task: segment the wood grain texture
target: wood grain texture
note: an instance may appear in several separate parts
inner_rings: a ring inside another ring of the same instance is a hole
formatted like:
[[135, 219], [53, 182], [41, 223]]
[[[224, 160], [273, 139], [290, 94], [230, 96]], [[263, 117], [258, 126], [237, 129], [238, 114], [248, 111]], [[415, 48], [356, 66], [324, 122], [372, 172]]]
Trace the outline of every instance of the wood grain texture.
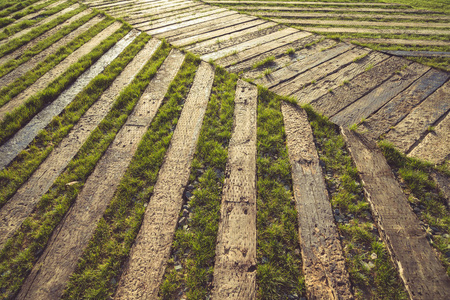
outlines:
[[184, 189], [188, 181], [191, 164], [211, 90], [214, 76], [214, 70], [212, 66], [202, 61], [198, 70], [175, 130], [168, 150], [165, 156], [164, 163], [159, 172], [153, 194], [148, 204], [140, 231], [130, 252], [129, 260], [121, 277], [115, 299], [157, 299], [159, 289], [168, 259], [178, 219], [178, 215], [181, 209], [183, 201], [182, 196]]
[[298, 217], [300, 242], [306, 286], [309, 299], [353, 299], [348, 273], [346, 269], [345, 262], [329, 198], [318, 157], [311, 128], [305, 111], [282, 102], [282, 110], [285, 126], [289, 159], [291, 165], [293, 188]]
[[383, 134], [387, 132], [390, 128], [398, 123], [410, 113], [413, 108], [419, 104], [426, 98], [438, 89], [450, 77], [447, 73], [433, 69], [432, 69], [425, 74], [405, 90], [391, 100], [362, 124], [359, 127], [360, 131], [364, 132], [366, 136], [375, 139], [379, 138]]
[[257, 133], [256, 129], [257, 117], [257, 88], [239, 79], [236, 89], [234, 117], [234, 126], [228, 150], [228, 159], [222, 199], [221, 212], [217, 240], [212, 299], [256, 299], [256, 139]]
[[366, 95], [362, 97], [329, 119], [331, 121], [341, 126], [349, 126], [355, 123], [359, 123], [363, 119], [368, 118], [373, 113], [388, 102], [398, 94], [404, 90], [427, 71], [431, 68], [417, 63], [413, 63], [403, 70], [393, 76]]
[[69, 133], [44, 161], [28, 180], [23, 185], [9, 201], [4, 205], [0, 211], [0, 248], [2, 248], [7, 240], [20, 226], [25, 219], [32, 211], [40, 199], [48, 190], [56, 179], [63, 171], [71, 160], [76, 154], [92, 132], [106, 115], [110, 110], [114, 102], [120, 93], [134, 78], [144, 65], [150, 55], [151, 56], [160, 44], [158, 40], [152, 40], [144, 50], [138, 53], [111, 85], [102, 95], [85, 113]]
[[450, 81], [448, 81], [411, 111], [412, 112], [386, 134], [385, 138], [394, 144], [399, 149], [406, 154], [410, 149], [421, 137], [427, 130], [429, 126], [431, 126], [450, 109]]
[[450, 299], [450, 280], [432, 248], [426, 238], [426, 234], [421, 227], [417, 218], [410, 206], [406, 197], [388, 165], [382, 153], [374, 141], [368, 139], [355, 132], [343, 128], [342, 131], [363, 183], [364, 189], [382, 238], [386, 244], [392, 259], [397, 268], [411, 299], [417, 300], [446, 299]]
[[[169, 85], [169, 81], [153, 96], [158, 96], [155, 100], [144, 91], [144, 96], [140, 98], [133, 111], [114, 139], [102, 158], [98, 162], [93, 172], [88, 178], [76, 200], [60, 224], [55, 230], [43, 254], [27, 279], [19, 294], [18, 299], [60, 299], [70, 275], [75, 270], [77, 263], [93, 234], [101, 217], [112, 198], [136, 150], [141, 139], [147, 130], [160, 104]], [[149, 49], [157, 50], [153, 43]], [[178, 61], [180, 67], [182, 60], [183, 54]], [[172, 75], [172, 79], [176, 73], [176, 68]], [[154, 83], [150, 87], [150, 92], [153, 87]], [[149, 55], [144, 55], [147, 60]]]

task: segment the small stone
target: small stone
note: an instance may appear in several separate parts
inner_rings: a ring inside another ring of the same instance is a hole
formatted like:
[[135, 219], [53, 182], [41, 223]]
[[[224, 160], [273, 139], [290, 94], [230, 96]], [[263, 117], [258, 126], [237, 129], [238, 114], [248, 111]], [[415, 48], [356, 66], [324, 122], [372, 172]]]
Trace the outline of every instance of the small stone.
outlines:
[[188, 200], [192, 197], [192, 193], [188, 191], [186, 191], [185, 195]]
[[377, 259], [377, 254], [376, 253], [372, 253], [371, 255], [371, 259], [373, 260]]
[[335, 209], [334, 212], [335, 215], [339, 215], [340, 214], [339, 209]]
[[180, 271], [183, 267], [180, 265], [178, 265], [173, 268], [177, 271]]
[[76, 184], [80, 182], [78, 181], [73, 181], [68, 183], [67, 182], [66, 186], [71, 186]]
[[147, 207], [148, 205], [148, 203], [146, 203], [145, 202], [144, 207]]
[[189, 226], [188, 225], [184, 225], [183, 228], [184, 230], [188, 230], [189, 228]]
[[421, 212], [421, 210], [417, 207], [416, 206], [413, 210], [416, 214]]
[[187, 186], [187, 190], [191, 191], [194, 190], [194, 186], [191, 184]]
[[183, 209], [182, 213], [183, 217], [187, 217], [189, 215], [189, 211], [187, 209]]
[[181, 226], [186, 225], [187, 221], [188, 220], [184, 217], [183, 217], [179, 220], [178, 224], [179, 222], [179, 226], [180, 224]]

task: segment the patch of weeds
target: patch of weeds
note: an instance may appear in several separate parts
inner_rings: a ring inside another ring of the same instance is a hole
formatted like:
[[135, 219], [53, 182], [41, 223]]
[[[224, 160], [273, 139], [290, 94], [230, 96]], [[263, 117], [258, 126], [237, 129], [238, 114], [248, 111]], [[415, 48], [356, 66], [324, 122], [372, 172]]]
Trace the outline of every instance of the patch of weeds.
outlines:
[[264, 70], [263, 75], [266, 76], [270, 75], [273, 71], [273, 69], [272, 68], [268, 68]]
[[[217, 234], [220, 215], [220, 210], [225, 171], [228, 154], [227, 150], [231, 135], [233, 124], [234, 100], [237, 76], [227, 73], [223, 68], [217, 68], [211, 95], [193, 162], [188, 186], [185, 192], [187, 202], [179, 216], [188, 220], [186, 226], [178, 225], [172, 248], [171, 256], [160, 291], [161, 299], [175, 299], [181, 290], [187, 299], [205, 299], [209, 295], [213, 276]], [[182, 266], [181, 270], [175, 270], [176, 266]]]
[[257, 281], [258, 290], [257, 295], [258, 299], [286, 299], [295, 294], [299, 296], [304, 295], [305, 291], [304, 277], [301, 271], [302, 264], [299, 244], [297, 215], [292, 194], [292, 183], [290, 166], [287, 152], [283, 118], [281, 111], [281, 104], [282, 98], [264, 88], [258, 87], [257, 148]]
[[23, 9], [29, 6], [38, 1], [39, 0], [31, 0], [27, 1], [20, 1], [18, 4], [16, 0], [14, 3], [13, 1], [14, 5], [8, 5], [11, 3], [5, 3], [5, 9], [1, 8], [2, 10], [0, 13], [0, 17], [5, 17], [15, 12]]
[[411, 207], [421, 221], [421, 225], [427, 233], [427, 237], [431, 245], [438, 250], [439, 258], [446, 269], [449, 276], [450, 274], [450, 255], [449, 251], [450, 239], [450, 215], [446, 200], [439, 191], [434, 180], [431, 177], [431, 173], [436, 172], [441, 173], [442, 176], [450, 177], [450, 170], [445, 165], [439, 166], [414, 158], [407, 157], [399, 151], [395, 149], [393, 145], [386, 141], [380, 141], [379, 145], [382, 151], [401, 186], [404, 193], [408, 196]]
[[286, 53], [286, 54], [291, 56], [295, 54], [295, 49], [294, 48], [290, 48], [288, 49], [287, 49], [285, 53]]
[[372, 69], [374, 66], [373, 64], [369, 64], [365, 69], [366, 72]]
[[428, 126], [427, 129], [428, 132], [434, 132], [435, 130], [435, 126]]
[[[13, 237], [9, 239], [0, 253], [0, 272], [7, 275], [0, 278], [1, 299], [11, 298], [20, 288], [23, 282], [43, 251], [54, 229], [59, 223], [75, 200], [84, 183], [107, 148], [113, 140], [116, 134], [126, 120], [137, 100], [134, 95], [139, 91], [136, 85], [136, 78], [130, 86], [122, 92], [105, 118], [92, 133], [63, 173], [57, 178], [50, 189], [40, 200], [34, 211], [23, 223]], [[96, 82], [84, 91], [83, 97], [89, 97], [91, 91], [98, 97], [101, 93], [112, 81], [144, 45], [151, 38], [147, 35], [141, 35], [109, 66], [104, 74], [100, 74], [95, 78]], [[80, 183], [72, 185], [66, 184], [75, 181]], [[100, 85], [105, 80], [105, 86]]]
[[[107, 299], [113, 294], [117, 286], [121, 270], [140, 228], [145, 213], [146, 207], [154, 188], [160, 168], [162, 164], [173, 134], [173, 128], [181, 114], [182, 106], [190, 89], [200, 60], [188, 53], [180, 70], [171, 84], [164, 98], [162, 105], [143, 138], [111, 202], [108, 206], [78, 264], [76, 271], [72, 276], [62, 298], [67, 299], [77, 299], [88, 298]], [[129, 96], [131, 101], [135, 102], [148, 84], [150, 79], [169, 52], [170, 48], [166, 44], [159, 52], [157, 58], [152, 58], [153, 62], [148, 65], [135, 82], [138, 87], [136, 94], [135, 88], [131, 88]]]
[[377, 228], [371, 214], [369, 204], [365, 198], [357, 170], [346, 147], [345, 142], [339, 131], [338, 127], [332, 123], [325, 117], [315, 112], [309, 104], [302, 107], [306, 110], [312, 128], [316, 146], [322, 166], [334, 213], [340, 234], [347, 267], [354, 290], [355, 295], [357, 299], [406, 299], [407, 295], [399, 276], [391, 261], [385, 245], [381, 242]]
[[253, 64], [252, 68], [255, 69], [271, 65], [274, 61], [275, 60], [275, 56], [269, 56], [262, 60]]
[[361, 60], [366, 57], [369, 53], [364, 53], [366, 54], [363, 54], [357, 57], [353, 60], [353, 62], [357, 62]]
[[[4, 143], [9, 138], [13, 135], [28, 122], [44, 107], [56, 99], [63, 90], [76, 81], [76, 80], [86, 69], [92, 65], [121, 38], [127, 34], [132, 29], [127, 25], [123, 25], [119, 30], [109, 37], [88, 54], [83, 57], [77, 62], [71, 65], [68, 70], [56, 79], [46, 88], [28, 99], [25, 104], [17, 108], [7, 115], [0, 124], [0, 144]], [[12, 90], [10, 93], [13, 94]]]

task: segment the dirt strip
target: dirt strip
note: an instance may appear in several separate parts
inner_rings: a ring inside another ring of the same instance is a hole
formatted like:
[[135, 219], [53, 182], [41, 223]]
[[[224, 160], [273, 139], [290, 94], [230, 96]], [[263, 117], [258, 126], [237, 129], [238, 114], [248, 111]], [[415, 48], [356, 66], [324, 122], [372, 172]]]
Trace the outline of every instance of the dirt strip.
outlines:
[[296, 41], [312, 35], [311, 33], [305, 32], [297, 31], [292, 34], [279, 39], [273, 40], [259, 46], [254, 47], [240, 52], [235, 55], [230, 56], [222, 58], [217, 60], [216, 63], [224, 67], [228, 67], [239, 62], [242, 62], [269, 51], [279, 48]]
[[396, 57], [391, 57], [351, 80], [349, 83], [339, 87], [332, 92], [334, 93], [328, 93], [311, 103], [315, 110], [329, 117], [335, 114], [368, 93], [393, 75], [398, 70], [403, 66], [411, 64], [411, 62], [402, 58]]
[[357, 19], [359, 18], [364, 19], [368, 18], [375, 19], [414, 20], [441, 21], [446, 21], [450, 20], [450, 16], [438, 16], [416, 15], [411, 14], [407, 15], [381, 14], [364, 14], [352, 13], [348, 14], [344, 13], [303, 13], [275, 12], [266, 12], [263, 11], [259, 12], [253, 12], [248, 14], [266, 17], [291, 18], [297, 18], [301, 19], [312, 18], [312, 19], [319, 18], [323, 18], [330, 19], [328, 18], [351, 19]]
[[265, 44], [276, 39], [279, 39], [298, 32], [296, 29], [290, 28], [286, 28], [263, 36], [229, 47], [222, 49], [212, 53], [206, 54], [201, 56], [201, 59], [208, 61], [209, 59], [216, 60], [231, 54], [241, 52], [248, 49], [258, 46], [262, 44]]
[[405, 90], [390, 101], [358, 127], [367, 136], [373, 139], [378, 139], [383, 134], [387, 132], [393, 126], [397, 124], [410, 113], [412, 109], [433, 93], [443, 84], [449, 79], [450, 75], [444, 72], [432, 69], [425, 74]]
[[[163, 79], [163, 86], [156, 88], [150, 87], [140, 99], [132, 113], [90, 175], [72, 207], [52, 236], [45, 251], [23, 286], [17, 299], [60, 299], [70, 275], [75, 270], [78, 260], [89, 242], [97, 226], [98, 222], [112, 198], [141, 140], [155, 115], [171, 80]], [[181, 53], [175, 60], [180, 67], [184, 57]], [[149, 55], [141, 57], [144, 63], [150, 56]], [[174, 71], [168, 77], [174, 77], [177, 70]], [[172, 67], [176, 68], [171, 61]], [[152, 46], [153, 51], [157, 49]]]
[[366, 57], [360, 60], [356, 61], [334, 73], [333, 73], [318, 81], [305, 87], [292, 95], [294, 97], [299, 101], [297, 102], [304, 104], [309, 103], [328, 93], [332, 90], [349, 81], [365, 71], [366, 68], [371, 65], [375, 65], [390, 57], [382, 53], [373, 51], [369, 53]]
[[313, 7], [295, 7], [273, 6], [233, 6], [233, 10], [252, 11], [262, 11], [266, 10], [273, 11], [302, 11], [309, 12], [313, 11], [338, 12], [364, 12], [395, 13], [399, 13], [422, 14], [444, 14], [440, 12], [435, 12], [426, 10], [408, 9], [395, 9], [373, 8], [363, 8], [365, 7], [357, 8], [335, 8]]
[[33, 69], [41, 62], [45, 60], [47, 56], [51, 55], [55, 53], [62, 47], [64, 47], [80, 35], [87, 31], [96, 24], [103, 20], [105, 18], [102, 16], [97, 16], [92, 19], [79, 27], [50, 46], [37, 54], [25, 63], [19, 66], [15, 69], [4, 76], [0, 78], [0, 86], [6, 86], [10, 84], [20, 77], [24, 75], [29, 71]]
[[357, 47], [346, 52], [307, 71], [271, 89], [273, 91], [281, 95], [288, 96], [300, 90], [305, 86], [309, 84], [313, 81], [319, 80], [325, 77], [329, 74], [336, 72], [342, 68], [349, 64], [354, 60], [363, 55], [367, 55], [370, 51], [370, 50], [359, 47]]
[[415, 108], [411, 111], [412, 112], [386, 134], [385, 138], [394, 144], [399, 149], [406, 154], [410, 149], [421, 137], [421, 136], [427, 132], [429, 126], [433, 126], [435, 122], [439, 120], [450, 108], [450, 87], [450, 81], [448, 81]]
[[411, 157], [415, 157], [432, 162], [436, 164], [442, 164], [446, 160], [450, 158], [450, 113], [445, 118], [435, 126], [434, 130], [428, 133], [425, 138], [407, 155]]
[[[310, 35], [308, 36], [297, 40], [293, 42], [266, 52], [257, 55], [245, 61], [238, 62], [234, 64], [227, 67], [227, 71], [236, 73], [237, 74], [243, 71], [246, 71], [253, 68], [254, 64], [260, 62], [269, 57], [273, 56], [275, 59], [268, 65], [272, 69], [279, 64], [281, 60], [287, 59], [292, 62], [291, 58], [295, 60], [296, 53], [290, 54], [286, 54], [287, 50], [292, 49], [298, 51], [306, 45], [317, 41], [323, 37], [316, 35]], [[260, 72], [262, 67], [258, 68]]]
[[69, 7], [44, 19], [25, 29], [20, 31], [13, 35], [5, 39], [0, 41], [0, 46], [1, 46], [13, 40], [21, 37], [25, 35], [34, 29], [38, 27], [46, 24], [51, 22], [52, 21], [65, 14], [75, 10], [79, 8], [80, 4], [76, 3]]
[[298, 217], [300, 244], [307, 291], [309, 299], [353, 299], [349, 277], [346, 267], [338, 232], [336, 226], [333, 213], [318, 156], [314, 142], [314, 138], [305, 111], [283, 102], [281, 106], [284, 120], [289, 158], [291, 164], [293, 188]]
[[215, 4], [270, 4], [281, 5], [285, 4], [290, 5], [321, 5], [325, 6], [329, 5], [336, 6], [405, 6], [401, 4], [389, 3], [382, 3], [378, 2], [372, 3], [344, 2], [322, 2], [316, 1], [318, 2], [288, 1], [274, 1], [270, 0], [264, 1], [252, 1], [248, 0], [240, 1], [226, 1], [228, 0], [212, 1], [208, 0], [204, 3]]
[[383, 21], [379, 22], [371, 21], [358, 21], [336, 20], [318, 20], [308, 19], [304, 20], [300, 19], [291, 19], [271, 18], [271, 20], [280, 23], [286, 23], [300, 25], [324, 25], [347, 26], [369, 26], [392, 27], [413, 27], [418, 28], [422, 27], [427, 28], [450, 28], [450, 23], [432, 23], [428, 22], [424, 23], [410, 22], [387, 22]]
[[302, 73], [335, 57], [355, 47], [346, 43], [341, 43], [329, 49], [315, 53], [308, 57], [296, 63], [294, 63], [286, 67], [272, 73], [262, 78], [255, 81], [256, 84], [262, 85], [268, 88], [274, 87], [280, 84], [297, 76]]
[[388, 39], [356, 38], [357, 39], [352, 38], [350, 39], [346, 39], [346, 41], [351, 42], [356, 42], [366, 44], [389, 44], [408, 45], [431, 46], [450, 46], [450, 42], [449, 41], [437, 40], [425, 40], [403, 39]]
[[256, 201], [256, 178], [257, 100], [258, 92], [255, 86], [239, 80], [236, 88], [234, 118], [234, 126], [228, 150], [228, 160], [223, 191], [217, 240], [213, 282], [212, 299], [256, 299], [256, 216], [257, 212]]
[[366, 95], [350, 105], [329, 119], [338, 125], [346, 127], [359, 122], [364, 119], [364, 120], [408, 87], [431, 68], [417, 63], [413, 63], [403, 70], [393, 76]]
[[146, 45], [126, 67], [111, 85], [80, 119], [70, 132], [52, 152], [27, 181], [3, 207], [0, 211], [0, 249], [3, 247], [8, 238], [10, 238], [32, 211], [37, 203], [46, 192], [76, 154], [92, 132], [107, 114], [118, 96], [123, 89], [128, 86], [145, 64], [147, 60], [155, 51], [161, 43], [154, 39]]
[[450, 280], [432, 248], [426, 238], [426, 234], [419, 224], [419, 222], [399, 184], [396, 180], [382, 153], [375, 143], [352, 131], [342, 129], [343, 133], [362, 180], [364, 189], [382, 238], [386, 244], [392, 259], [398, 270], [411, 299], [417, 300], [442, 299], [450, 299]]
[[206, 54], [217, 51], [221, 49], [242, 43], [251, 39], [269, 34], [276, 31], [280, 28], [282, 28], [273, 22], [265, 22], [261, 24], [247, 29], [246, 29], [224, 35], [215, 40], [212, 39], [201, 42], [185, 47], [185, 49], [190, 51], [198, 55]]
[[159, 171], [157, 183], [155, 185], [153, 194], [148, 204], [142, 225], [130, 253], [128, 262], [121, 277], [115, 299], [139, 299], [143, 298], [150, 299], [157, 299], [159, 289], [165, 270], [166, 263], [170, 256], [170, 250], [179, 215], [183, 201], [182, 195], [189, 178], [190, 168], [210, 94], [214, 76], [214, 67], [202, 61], [198, 70], [175, 130], [168, 150], [165, 156], [164, 163]]
[[61, 24], [56, 26], [50, 30], [35, 38], [26, 44], [18, 48], [14, 51], [0, 58], [0, 65], [1, 65], [12, 59], [20, 57], [23, 53], [37, 45], [38, 43], [43, 41], [51, 36], [56, 33], [64, 27], [69, 25], [89, 14], [93, 12], [90, 8], [83, 11], [70, 18]]
[[387, 34], [410, 35], [444, 35], [448, 36], [450, 31], [448, 30], [438, 30], [416, 29], [383, 29], [361, 28], [347, 28], [333, 27], [329, 28], [313, 27], [302, 27], [302, 30], [321, 33], [359, 33], [382, 34]]
[[67, 89], [62, 92], [58, 98], [40, 112], [25, 126], [20, 130], [9, 140], [0, 147], [0, 170], [6, 167], [21, 151], [25, 149], [28, 145], [42, 129], [46, 127], [55, 116], [59, 115], [62, 111], [76, 96], [80, 92], [88, 85], [90, 81], [103, 71], [136, 37], [140, 33], [136, 30], [133, 30], [128, 34], [113, 47], [109, 50], [94, 64], [86, 71]]
[[4, 119], [6, 113], [12, 112], [16, 108], [24, 104], [27, 99], [45, 88], [52, 82], [66, 71], [71, 65], [90, 52], [113, 33], [120, 28], [122, 24], [118, 22], [115, 22], [89, 41], [68, 56], [62, 61], [42, 76], [30, 86], [8, 102], [4, 106], [0, 107], [0, 121]]
[[231, 15], [231, 16], [188, 27], [185, 32], [180, 32], [176, 35], [170, 35], [172, 36], [166, 39], [175, 46], [183, 46], [219, 37], [223, 35], [246, 29], [264, 23], [265, 21], [254, 18], [243, 17], [241, 14]]

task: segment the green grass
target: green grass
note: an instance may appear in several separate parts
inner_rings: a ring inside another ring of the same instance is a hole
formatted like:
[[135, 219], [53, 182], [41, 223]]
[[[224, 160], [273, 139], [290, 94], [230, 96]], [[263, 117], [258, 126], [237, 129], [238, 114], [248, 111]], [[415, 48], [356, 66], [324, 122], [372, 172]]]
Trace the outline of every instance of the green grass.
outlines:
[[[46, 245], [54, 229], [59, 223], [77, 196], [87, 178], [131, 112], [137, 100], [134, 96], [137, 90], [127, 89], [121, 93], [108, 114], [100, 124], [90, 135], [88, 139], [63, 173], [59, 176], [50, 189], [40, 200], [35, 210], [24, 222], [13, 237], [9, 239], [0, 253], [0, 272], [5, 275], [0, 278], [0, 288], [2, 292], [0, 299], [7, 299], [16, 293], [20, 288], [26, 276], [36, 262]], [[112, 81], [134, 57], [150, 38], [148, 35], [141, 35], [131, 44], [125, 50], [103, 73], [97, 76], [94, 81], [83, 91], [84, 95], [80, 96], [74, 105], [84, 105], [83, 100], [87, 100], [92, 93], [97, 97], [110, 85]], [[52, 125], [57, 127], [64, 118], [55, 119], [53, 123], [46, 128], [48, 133], [52, 131]], [[46, 132], [41, 132], [40, 138], [45, 140]], [[68, 182], [79, 181], [76, 185], [67, 185]], [[66, 113], [65, 117], [69, 117]]]
[[287, 153], [283, 119], [280, 109], [282, 98], [263, 88], [258, 87], [257, 151], [257, 282], [258, 288], [257, 295], [258, 299], [288, 299], [289, 295], [302, 296], [305, 292], [304, 277], [301, 271], [302, 262], [300, 253], [296, 210], [292, 198], [291, 170]]
[[[418, 217], [424, 224], [422, 225], [432, 246], [438, 251], [438, 256], [446, 269], [448, 275], [450, 276], [450, 258], [445, 255], [449, 251], [450, 239], [450, 216], [449, 209], [446, 205], [446, 200], [437, 188], [435, 183], [430, 174], [434, 172], [438, 172], [447, 177], [450, 177], [450, 170], [444, 165], [437, 167], [430, 163], [414, 158], [407, 157], [396, 149], [393, 145], [386, 141], [381, 141], [379, 144], [390, 166], [393, 170], [402, 187], [404, 192], [409, 198], [410, 204]], [[429, 229], [432, 227], [439, 230], [438, 232]]]
[[[59, 31], [53, 35], [42, 41], [32, 48], [26, 51], [19, 57], [9, 61], [1, 66], [0, 67], [0, 76], [3, 76], [10, 72], [16, 68], [20, 65], [30, 60], [31, 58], [60, 40], [62, 38], [78, 28], [79, 27], [87, 22], [99, 13], [95, 11], [90, 14], [67, 26], [66, 26]], [[55, 61], [61, 61], [52, 56], [51, 60], [46, 60], [45, 66], [46, 65], [53, 63], [53, 65]], [[89, 35], [93, 36], [91, 32], [98, 32], [97, 28], [93, 26], [89, 31]], [[64, 46], [66, 52], [70, 49], [72, 45], [70, 43]], [[0, 97], [0, 107], [4, 103], [4, 99]], [[17, 86], [21, 84], [18, 82], [14, 85]], [[2, 89], [0, 91], [0, 95], [3, 94]]]
[[[186, 207], [190, 211], [188, 227], [179, 226], [176, 231], [168, 267], [165, 272], [165, 278], [161, 287], [160, 293], [163, 299], [174, 299], [180, 291], [186, 288], [185, 297], [189, 299], [204, 299], [210, 294], [215, 255], [217, 234], [220, 214], [221, 198], [228, 154], [227, 150], [233, 125], [234, 99], [237, 79], [236, 75], [227, 73], [223, 68], [217, 68], [210, 99], [200, 135], [191, 171], [187, 192], [191, 195]], [[178, 271], [173, 267], [181, 265], [182, 269]]]
[[272, 64], [273, 64], [274, 60], [275, 60], [275, 56], [269, 56], [262, 60], [253, 64], [252, 68], [255, 69], [268, 66]]
[[20, 37], [13, 39], [4, 45], [0, 46], [0, 58], [10, 53], [20, 47], [49, 30], [64, 22], [73, 16], [86, 9], [83, 5], [81, 7], [65, 14], [50, 22], [42, 25], [32, 30], [26, 34]]
[[[106, 299], [113, 294], [118, 282], [118, 277], [138, 232], [145, 213], [145, 208], [153, 191], [154, 186], [167, 149], [171, 140], [175, 126], [181, 113], [182, 107], [194, 78], [200, 60], [191, 55], [187, 55], [181, 68], [165, 96], [163, 103], [149, 129], [140, 143], [127, 171], [122, 179], [113, 199], [99, 223], [93, 236], [82, 256], [76, 271], [72, 276], [63, 296], [63, 299]], [[159, 55], [159, 59], [154, 62], [151, 68], [143, 73], [143, 77], [137, 80], [137, 84], [144, 88], [157, 66], [170, 49], [165, 44]], [[138, 94], [132, 98], [137, 98]]]
[[[36, 115], [40, 110], [58, 97], [60, 93], [76, 80], [85, 70], [93, 64], [108, 50], [131, 29], [129, 25], [123, 25], [119, 30], [109, 37], [88, 54], [83, 57], [77, 62], [71, 65], [67, 71], [53, 81], [48, 87], [27, 99], [26, 103], [13, 110], [11, 113], [7, 114], [0, 124], [0, 144], [4, 143], [9, 138], [13, 135]], [[89, 36], [90, 32], [86, 32], [87, 36]], [[39, 75], [35, 75], [37, 81]], [[19, 88], [23, 86], [19, 86], [14, 88]]]
[[[357, 170], [346, 147], [343, 137], [340, 135], [338, 127], [332, 123], [326, 118], [314, 112], [310, 105], [303, 106], [308, 114], [308, 118], [312, 127], [319, 158], [322, 163], [326, 184], [331, 197], [331, 202], [342, 239], [341, 240], [347, 267], [354, 290], [355, 295], [357, 299], [406, 299], [407, 295], [399, 276], [391, 261], [385, 245], [380, 241], [378, 232], [370, 211], [369, 204], [365, 198]], [[375, 260], [371, 257], [375, 253]]]
[[31, 0], [27, 1], [22, 1], [18, 3], [16, 1], [12, 3], [17, 3], [13, 5], [8, 5], [12, 2], [5, 2], [4, 8], [3, 9], [0, 5], [0, 9], [2, 9], [2, 11], [0, 11], [0, 17], [5, 17], [13, 13], [23, 9], [29, 6], [38, 1], [39, 0]]

